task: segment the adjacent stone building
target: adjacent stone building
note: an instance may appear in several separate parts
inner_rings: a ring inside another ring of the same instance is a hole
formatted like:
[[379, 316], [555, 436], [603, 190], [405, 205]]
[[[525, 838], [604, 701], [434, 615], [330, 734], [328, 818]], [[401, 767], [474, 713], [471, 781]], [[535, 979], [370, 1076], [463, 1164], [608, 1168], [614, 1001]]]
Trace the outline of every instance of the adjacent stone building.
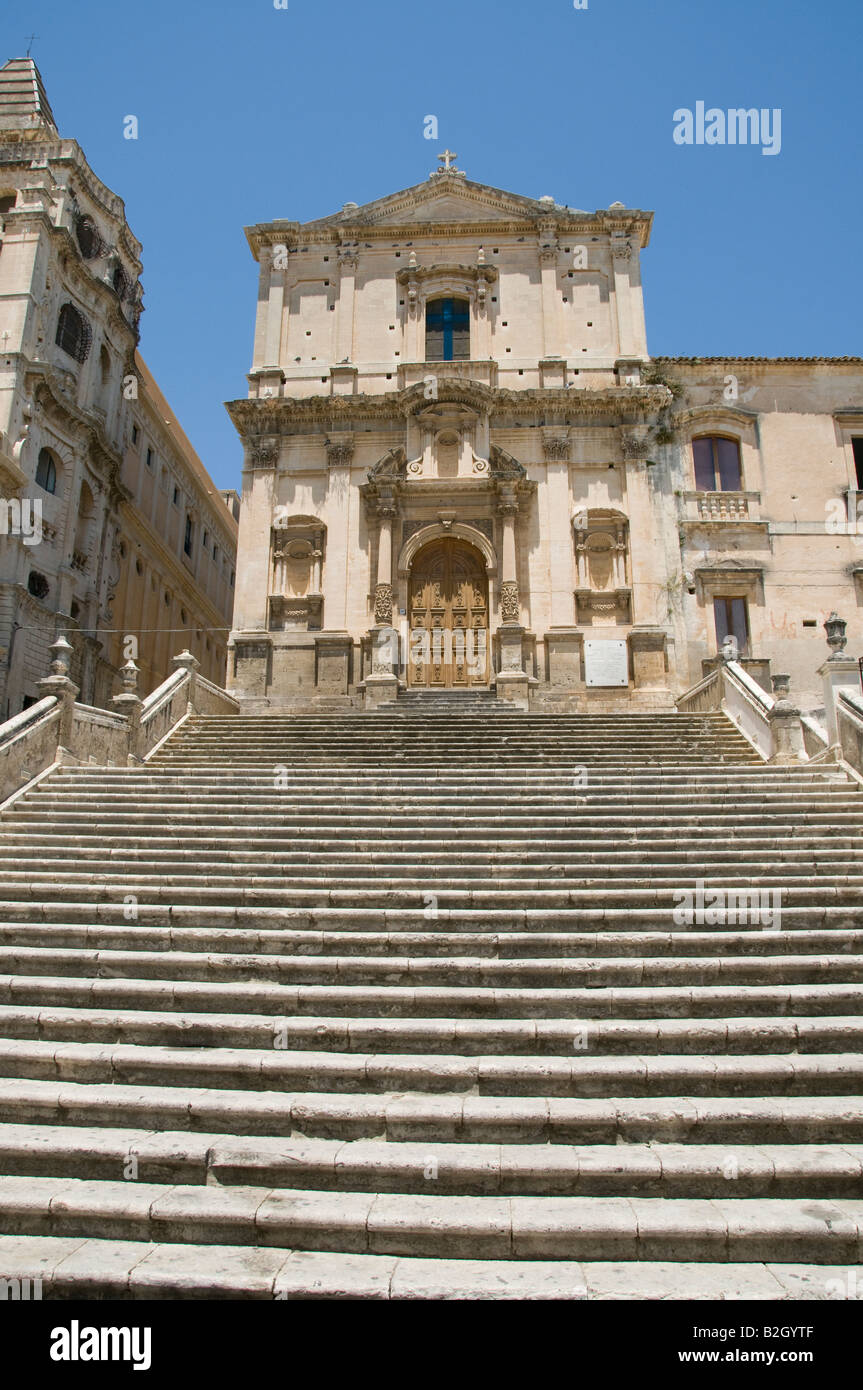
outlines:
[[754, 676], [769, 688], [769, 670], [791, 673], [796, 695], [817, 706], [824, 619], [836, 607], [848, 618], [852, 646], [862, 637], [863, 553], [856, 531], [856, 490], [863, 487], [863, 359], [650, 359], [647, 348], [640, 261], [651, 235], [652, 214], [616, 205], [590, 213], [468, 181], [447, 151], [440, 170], [415, 187], [307, 224], [280, 220], [246, 229], [261, 275], [249, 396], [228, 406], [246, 448], [237, 589], [228, 683], [250, 709], [288, 707], [309, 701], [390, 698], [397, 683], [420, 690], [486, 687], [541, 708], [665, 707], [703, 675], [730, 634]]
[[76, 142], [60, 137], [39, 72], [31, 59], [17, 59], [0, 68], [0, 718], [8, 718], [38, 698], [37, 682], [48, 671], [48, 647], [61, 630], [74, 645], [73, 676], [84, 702], [105, 706], [115, 692], [119, 667], [136, 652], [144, 695], [171, 672], [170, 657], [186, 646], [198, 657], [203, 674], [222, 683], [232, 608], [237, 528], [235, 511], [214, 486], [137, 351], [141, 295], [141, 248], [127, 224], [122, 201], [95, 176]]

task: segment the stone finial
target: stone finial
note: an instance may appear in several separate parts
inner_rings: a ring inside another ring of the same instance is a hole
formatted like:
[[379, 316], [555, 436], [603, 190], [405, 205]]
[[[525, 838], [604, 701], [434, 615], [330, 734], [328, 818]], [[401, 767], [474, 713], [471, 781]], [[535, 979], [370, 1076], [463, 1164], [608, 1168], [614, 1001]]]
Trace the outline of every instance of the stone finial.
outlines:
[[121, 669], [121, 676], [123, 689], [123, 693], [129, 695], [137, 695], [138, 685], [139, 669], [134, 661], [130, 658]]
[[777, 702], [785, 702], [789, 700], [790, 694], [790, 675], [784, 674], [771, 674], [771, 683], [773, 695]]
[[74, 650], [63, 634], [61, 633], [49, 649], [55, 654], [50, 665], [50, 675], [68, 678], [70, 669], [71, 660]]
[[172, 665], [177, 669], [185, 669], [192, 673], [196, 672], [199, 668], [200, 664], [188, 649], [175, 656], [172, 660]]
[[834, 610], [823, 624], [826, 632], [828, 646], [830, 647], [831, 653], [830, 659], [841, 659], [847, 644], [847, 638], [845, 634], [848, 621], [840, 618]]
[[737, 640], [732, 634], [728, 634], [723, 640], [720, 649], [720, 656], [724, 664], [730, 662], [739, 660], [739, 650]]

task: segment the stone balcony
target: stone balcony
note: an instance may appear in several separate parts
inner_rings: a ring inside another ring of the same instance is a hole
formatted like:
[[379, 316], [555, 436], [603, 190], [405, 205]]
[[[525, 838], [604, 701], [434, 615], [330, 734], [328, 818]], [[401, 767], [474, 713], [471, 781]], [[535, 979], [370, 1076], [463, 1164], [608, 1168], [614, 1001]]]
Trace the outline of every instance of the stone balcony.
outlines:
[[760, 508], [761, 494], [757, 492], [737, 491], [702, 491], [683, 493], [685, 511], [684, 518], [686, 522], [705, 524], [724, 523], [761, 523]]

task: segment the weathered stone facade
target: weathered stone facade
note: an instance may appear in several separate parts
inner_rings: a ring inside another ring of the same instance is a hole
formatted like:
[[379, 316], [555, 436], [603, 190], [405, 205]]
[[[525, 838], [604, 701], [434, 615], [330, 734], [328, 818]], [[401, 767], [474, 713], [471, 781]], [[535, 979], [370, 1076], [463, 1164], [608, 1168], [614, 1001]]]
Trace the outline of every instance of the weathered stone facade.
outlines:
[[[141, 247], [126, 223], [122, 201], [93, 174], [76, 142], [60, 137], [37, 69], [31, 59], [19, 59], [0, 69], [0, 625], [0, 717], [7, 718], [36, 700], [54, 637], [62, 630], [73, 644], [72, 675], [85, 703], [106, 706], [118, 686], [118, 669], [134, 653], [141, 669], [141, 694], [146, 694], [171, 673], [171, 657], [184, 646], [194, 651], [204, 675], [222, 682], [232, 605], [237, 526], [136, 350], [141, 302]], [[186, 551], [186, 517], [191, 517], [191, 547]]]
[[[822, 619], [836, 606], [849, 617], [852, 641], [860, 630], [857, 537], [847, 534], [846, 508], [857, 504], [852, 437], [863, 417], [863, 360], [650, 360], [646, 340], [640, 265], [653, 214], [617, 206], [590, 213], [489, 188], [448, 167], [407, 190], [311, 223], [276, 221], [246, 229], [261, 275], [249, 398], [228, 406], [246, 448], [237, 592], [228, 681], [249, 708], [284, 707], [326, 697], [370, 698], [371, 683], [439, 688], [490, 684], [510, 697], [550, 708], [665, 707], [698, 678], [732, 630], [750, 672], [769, 687], [769, 663], [792, 675], [797, 693], [817, 704]], [[722, 467], [706, 482], [703, 449], [718, 449]]]

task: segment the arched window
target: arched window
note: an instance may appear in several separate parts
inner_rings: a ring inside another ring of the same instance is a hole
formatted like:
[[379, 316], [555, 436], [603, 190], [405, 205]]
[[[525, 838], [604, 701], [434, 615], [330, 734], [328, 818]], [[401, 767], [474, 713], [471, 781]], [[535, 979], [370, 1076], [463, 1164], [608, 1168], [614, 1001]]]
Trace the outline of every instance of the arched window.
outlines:
[[470, 360], [470, 306], [468, 300], [456, 298], [442, 298], [430, 301], [426, 308], [426, 361], [439, 361]]
[[742, 479], [739, 442], [735, 439], [719, 436], [703, 436], [693, 440], [693, 450], [696, 491], [740, 491], [742, 486]]
[[89, 354], [92, 338], [91, 329], [83, 315], [70, 303], [66, 303], [61, 308], [58, 320], [56, 343], [69, 355], [82, 364]]
[[57, 471], [55, 462], [50, 450], [44, 448], [39, 452], [36, 474], [36, 484], [48, 493], [55, 494], [57, 485]]

